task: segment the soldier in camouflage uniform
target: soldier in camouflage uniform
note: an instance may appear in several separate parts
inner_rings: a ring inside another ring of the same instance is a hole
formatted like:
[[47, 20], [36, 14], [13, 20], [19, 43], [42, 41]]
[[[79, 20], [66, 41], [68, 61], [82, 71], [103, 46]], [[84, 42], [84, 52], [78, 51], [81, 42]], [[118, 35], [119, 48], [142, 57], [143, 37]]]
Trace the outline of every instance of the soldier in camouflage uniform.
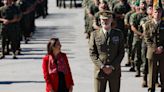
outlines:
[[139, 2], [137, 1], [132, 3], [134, 4], [134, 7], [135, 12], [134, 12], [130, 15], [129, 22], [130, 27], [129, 25], [130, 29], [131, 32], [129, 32], [130, 34], [129, 39], [128, 37], [129, 41], [130, 44], [128, 45], [130, 46], [129, 51], [130, 51], [129, 56], [130, 54], [129, 58], [130, 56], [131, 65], [131, 69], [130, 67], [129, 71], [135, 72], [135, 62], [134, 61], [135, 55], [133, 42], [134, 38], [133, 40], [134, 36], [134, 33], [131, 28], [131, 22], [133, 21], [133, 17], [136, 13], [140, 11], [139, 4]]
[[20, 23], [21, 29], [20, 29], [23, 35], [25, 42], [26, 43], [27, 43], [29, 38], [30, 38], [31, 33], [30, 29], [31, 31], [30, 26], [31, 26], [30, 23], [30, 11], [31, 13], [30, 3], [26, 0], [19, 0], [16, 2], [17, 6], [21, 7], [20, 8], [21, 13], [22, 11], [22, 17], [20, 21]]
[[0, 7], [0, 12], [1, 16], [0, 20], [2, 23], [2, 56], [0, 58], [1, 59], [5, 57], [5, 51], [4, 53], [5, 46], [8, 44], [5, 42], [9, 41], [10, 44], [11, 42], [11, 47], [13, 58], [13, 59], [17, 59], [16, 54], [16, 50], [18, 49], [19, 41], [20, 41], [19, 38], [20, 38], [18, 29], [16, 28], [20, 28], [18, 26], [19, 17], [18, 13], [19, 14], [16, 7], [13, 5], [13, 1], [11, 0], [4, 0], [4, 6]]
[[86, 31], [88, 38], [90, 38], [90, 34], [93, 30], [94, 32], [93, 26], [93, 22], [95, 15], [99, 10], [99, 0], [93, 0], [93, 2], [89, 7], [87, 10], [88, 18], [88, 23], [89, 21], [87, 32]]
[[20, 55], [21, 53], [20, 54], [21, 48], [21, 47], [22, 33], [20, 23], [20, 21], [22, 17], [22, 13], [20, 8], [17, 4], [17, 2], [16, 4], [17, 0], [14, 0], [13, 5], [16, 9], [17, 10], [18, 20], [17, 25], [17, 29], [16, 29], [19, 33], [19, 40], [18, 47], [16, 51], [16, 54]]
[[131, 71], [135, 71], [134, 66], [134, 62], [131, 62], [131, 56], [132, 50], [133, 36], [133, 32], [131, 30], [130, 21], [130, 17], [134, 12], [135, 14], [135, 6], [136, 8], [135, 4], [131, 4], [131, 11], [129, 11], [129, 12], [125, 14], [124, 21], [125, 27], [128, 31], [127, 38], [128, 52], [128, 60], [126, 64], [124, 65], [127, 66], [131, 66], [133, 67], [129, 70]]
[[143, 33], [142, 35], [142, 30], [140, 30], [140, 20], [145, 17], [146, 17], [146, 2], [143, 0], [144, 1], [140, 1], [140, 10], [131, 16], [131, 22], [130, 20], [131, 29], [134, 33], [133, 42], [133, 53], [132, 60], [136, 61], [135, 62], [136, 68], [137, 72], [136, 70], [136, 75], [134, 76], [139, 77], [140, 77], [140, 71], [141, 65], [143, 61], [142, 60], [141, 53], [141, 49], [143, 48], [141, 48]]
[[125, 14], [131, 10], [131, 8], [129, 4], [128, 5], [127, 0], [118, 0], [118, 3], [114, 6], [113, 11], [114, 15], [115, 13], [116, 28], [120, 29], [123, 33], [124, 35], [125, 47], [127, 44], [126, 45], [127, 38], [127, 34], [128, 30], [126, 28], [125, 30], [124, 18]]
[[85, 32], [87, 36], [85, 37], [88, 38], [89, 38], [89, 35], [87, 33], [89, 29], [89, 16], [87, 12], [91, 3], [92, 3], [91, 0], [83, 0], [83, 3], [82, 3], [84, 10], [84, 18], [85, 24], [84, 25], [85, 29], [84, 34]]

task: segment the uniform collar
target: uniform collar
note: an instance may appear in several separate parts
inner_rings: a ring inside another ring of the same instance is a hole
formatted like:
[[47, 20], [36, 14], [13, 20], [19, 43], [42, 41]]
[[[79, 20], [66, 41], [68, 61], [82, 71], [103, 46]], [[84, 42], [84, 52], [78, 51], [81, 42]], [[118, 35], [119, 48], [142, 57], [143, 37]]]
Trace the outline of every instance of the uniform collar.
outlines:
[[107, 30], [103, 28], [102, 29], [102, 30], [105, 35], [107, 31], [108, 33], [109, 35], [111, 31], [111, 29]]

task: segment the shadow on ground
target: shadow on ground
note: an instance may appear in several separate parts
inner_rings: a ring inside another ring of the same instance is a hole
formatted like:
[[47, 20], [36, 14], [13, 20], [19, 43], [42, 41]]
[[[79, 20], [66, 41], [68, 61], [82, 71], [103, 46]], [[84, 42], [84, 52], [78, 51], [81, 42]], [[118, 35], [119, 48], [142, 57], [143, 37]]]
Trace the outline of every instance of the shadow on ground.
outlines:
[[8, 85], [18, 83], [45, 83], [45, 81], [0, 81], [0, 85]]

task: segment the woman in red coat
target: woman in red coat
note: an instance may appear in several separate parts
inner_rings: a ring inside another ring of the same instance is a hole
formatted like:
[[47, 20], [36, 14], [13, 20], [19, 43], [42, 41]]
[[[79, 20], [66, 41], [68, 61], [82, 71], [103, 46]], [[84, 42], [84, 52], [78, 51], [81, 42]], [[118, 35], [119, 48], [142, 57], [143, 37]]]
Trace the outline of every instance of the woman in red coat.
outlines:
[[73, 80], [71, 72], [68, 61], [66, 54], [61, 52], [61, 46], [60, 42], [58, 38], [51, 38], [48, 44], [47, 45], [47, 55], [45, 55], [44, 59], [43, 57], [43, 62], [42, 66], [43, 70], [44, 78], [46, 82], [46, 92], [72, 92], [74, 83]]

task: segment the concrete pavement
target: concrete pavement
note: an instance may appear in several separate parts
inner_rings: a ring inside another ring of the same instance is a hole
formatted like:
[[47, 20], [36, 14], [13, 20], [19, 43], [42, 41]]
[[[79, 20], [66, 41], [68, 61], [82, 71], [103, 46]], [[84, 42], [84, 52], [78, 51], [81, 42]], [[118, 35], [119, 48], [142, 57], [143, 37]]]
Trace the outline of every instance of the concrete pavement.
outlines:
[[[57, 37], [60, 39], [62, 46], [62, 51], [67, 53], [75, 84], [74, 88], [74, 92], [94, 92], [93, 75], [93, 65], [90, 59], [88, 51], [88, 41], [85, 37], [84, 30], [84, 22], [83, 18], [84, 12], [82, 8], [78, 8], [76, 9], [74, 8], [70, 9], [68, 8], [64, 9], [62, 8], [60, 9], [55, 6], [56, 4], [55, 0], [49, 0], [49, 14], [46, 19], [44, 19], [40, 18], [36, 20], [36, 23], [37, 29], [31, 40], [28, 44], [24, 44], [22, 41], [22, 54], [24, 55], [19, 55], [17, 60], [13, 60], [11, 56], [11, 55], [6, 56], [6, 58], [1, 60], [0, 61], [0, 92], [45, 92], [45, 83], [43, 78], [42, 69], [42, 58], [46, 53], [46, 45], [50, 37]], [[121, 91], [119, 92], [147, 92], [147, 88], [142, 88], [141, 86], [142, 82], [142, 78], [135, 78], [135, 73], [129, 72], [128, 71], [129, 67], [122, 67], [121, 89]], [[125, 57], [122, 63], [122, 66], [124, 65], [127, 59], [126, 55], [125, 53]], [[159, 89], [157, 89], [157, 92], [159, 92]]]

